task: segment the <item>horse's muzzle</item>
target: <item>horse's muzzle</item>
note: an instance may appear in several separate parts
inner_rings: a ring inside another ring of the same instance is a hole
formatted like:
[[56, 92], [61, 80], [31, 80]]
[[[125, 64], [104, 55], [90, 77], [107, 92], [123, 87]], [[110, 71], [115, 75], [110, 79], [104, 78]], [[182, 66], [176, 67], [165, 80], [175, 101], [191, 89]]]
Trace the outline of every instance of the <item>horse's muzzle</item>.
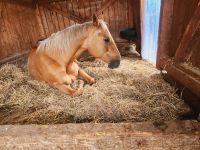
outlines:
[[109, 64], [108, 65], [109, 68], [113, 69], [119, 67], [120, 63], [120, 60], [116, 59], [117, 60], [111, 60]]

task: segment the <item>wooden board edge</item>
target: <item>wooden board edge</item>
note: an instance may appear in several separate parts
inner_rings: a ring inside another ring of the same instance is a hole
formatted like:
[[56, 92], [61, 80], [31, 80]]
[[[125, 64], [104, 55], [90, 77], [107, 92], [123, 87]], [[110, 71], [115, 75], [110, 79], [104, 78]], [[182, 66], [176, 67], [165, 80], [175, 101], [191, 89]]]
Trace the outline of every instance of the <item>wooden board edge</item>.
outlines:
[[8, 57], [4, 58], [0, 60], [0, 66], [1, 66], [7, 63], [16, 63], [20, 61], [23, 61], [25, 58], [26, 60], [26, 58], [28, 55], [29, 51], [28, 50], [24, 50], [26, 51], [19, 52], [15, 54]]

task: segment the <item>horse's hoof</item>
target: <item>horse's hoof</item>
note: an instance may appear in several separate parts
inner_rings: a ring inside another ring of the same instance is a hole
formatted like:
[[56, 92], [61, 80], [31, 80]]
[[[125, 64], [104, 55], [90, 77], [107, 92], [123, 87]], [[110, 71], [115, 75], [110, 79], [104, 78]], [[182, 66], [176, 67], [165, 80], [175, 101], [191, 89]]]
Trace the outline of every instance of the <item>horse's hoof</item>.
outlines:
[[72, 97], [77, 96], [79, 96], [83, 94], [83, 88], [80, 88], [76, 90], [72, 95]]
[[90, 85], [92, 85], [96, 83], [96, 81], [93, 77], [89, 82]]

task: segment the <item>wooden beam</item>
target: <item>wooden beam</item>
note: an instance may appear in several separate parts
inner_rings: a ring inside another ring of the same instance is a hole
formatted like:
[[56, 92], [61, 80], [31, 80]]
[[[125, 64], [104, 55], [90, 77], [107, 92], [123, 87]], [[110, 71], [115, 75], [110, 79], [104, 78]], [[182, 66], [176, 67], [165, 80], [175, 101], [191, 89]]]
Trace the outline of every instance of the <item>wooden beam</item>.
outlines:
[[13, 55], [0, 60], [0, 66], [7, 63], [16, 63], [22, 61], [24, 62], [26, 59], [28, 55], [29, 51], [27, 50], [25, 51], [24, 51], [16, 53]]
[[98, 16], [102, 14], [103, 11], [109, 7], [109, 6], [115, 4], [113, 3], [117, 1], [115, 0], [108, 0], [107, 2], [103, 4], [102, 8], [98, 10], [95, 14]]
[[142, 6], [141, 4], [141, 0], [132, 0], [133, 10], [134, 14], [133, 12], [133, 16], [132, 20], [133, 19], [135, 23], [136, 32], [137, 30], [138, 40], [136, 42], [137, 47], [136, 47], [138, 52], [141, 54], [141, 41], [142, 43], [141, 38], [142, 38], [141, 31], [141, 10]]
[[[160, 61], [159, 65], [162, 69], [167, 71], [167, 73], [171, 75], [176, 80], [181, 83], [182, 83], [182, 85], [189, 89], [195, 94], [199, 97], [200, 97], [200, 78], [197, 78], [197, 75], [190, 75], [195, 73], [191, 72], [190, 74], [188, 68], [186, 72], [186, 68], [181, 65], [175, 64], [174, 60], [166, 58], [162, 58]], [[200, 104], [200, 99], [199, 102]]]
[[176, 89], [176, 93], [183, 99], [186, 104], [188, 104], [191, 110], [192, 111], [189, 111], [194, 113], [189, 116], [184, 116], [189, 113], [188, 112], [183, 114], [180, 116], [178, 117], [189, 117], [186, 119], [194, 119], [196, 117], [195, 114], [199, 114], [200, 112], [200, 100], [199, 102], [200, 97], [199, 97], [195, 94], [191, 90], [184, 86], [183, 85], [183, 84], [174, 79], [172, 76], [166, 73], [163, 73], [162, 75], [165, 81], [166, 81], [171, 84], [170, 85]]
[[55, 6], [51, 6], [46, 4], [47, 5], [43, 5], [43, 7], [49, 10], [57, 13], [63, 15], [61, 16], [67, 17], [72, 20], [79, 23], [83, 23], [85, 20], [75, 15], [72, 15], [70, 12], [57, 9]]
[[162, 62], [163, 64], [163, 59], [169, 57], [169, 48], [171, 36], [171, 32], [173, 17], [173, 12], [174, 0], [162, 0], [161, 3], [160, 21], [159, 26], [158, 44], [157, 58], [156, 63], [156, 67], [159, 69], [163, 69], [162, 66], [163, 68]]
[[193, 121], [171, 121], [167, 122], [154, 122], [132, 123], [121, 123], [115, 124], [111, 123], [97, 124], [90, 123], [78, 124], [52, 125], [8, 125], [0, 126], [0, 149], [28, 149], [46, 149], [44, 148], [53, 149], [71, 149], [69, 150], [78, 149], [160, 149], [164, 150], [173, 149], [200, 149], [200, 123]]
[[[54, 1], [56, 0], [52, 1], [46, 0], [48, 1], [37, 2], [44, 7], [45, 7], [51, 11], [53, 11], [66, 17], [68, 17], [68, 18], [73, 20], [79, 23], [82, 23], [91, 19], [90, 17], [86, 17], [83, 19], [78, 16], [74, 15], [73, 15], [67, 11], [62, 11], [53, 6], [48, 5], [47, 3], [52, 2], [56, 2]], [[104, 4], [101, 9], [100, 9], [96, 12], [94, 13], [98, 16], [100, 16], [104, 10], [115, 2], [117, 1], [113, 0], [109, 0], [111, 1], [106, 1], [106, 3], [104, 3]], [[67, 0], [58, 0], [60, 2], [65, 1]]]
[[187, 49], [189, 44], [192, 39], [192, 38], [199, 27], [200, 25], [200, 0], [199, 0], [198, 5], [194, 13], [194, 14], [191, 19], [184, 33], [181, 41], [175, 55], [175, 61], [176, 63], [183, 62], [186, 60], [186, 56], [190, 53], [185, 49]]
[[70, 0], [33, 0], [35, 1], [39, 4], [46, 4], [54, 2], [59, 2], [68, 1], [72, 1]]

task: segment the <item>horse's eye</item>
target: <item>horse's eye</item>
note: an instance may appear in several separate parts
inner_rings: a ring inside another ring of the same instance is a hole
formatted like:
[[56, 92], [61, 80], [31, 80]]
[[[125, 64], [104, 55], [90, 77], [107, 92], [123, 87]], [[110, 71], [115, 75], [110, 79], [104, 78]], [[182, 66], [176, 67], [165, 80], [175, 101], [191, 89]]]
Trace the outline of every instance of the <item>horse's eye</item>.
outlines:
[[104, 38], [104, 40], [107, 44], [110, 40], [109, 38]]

